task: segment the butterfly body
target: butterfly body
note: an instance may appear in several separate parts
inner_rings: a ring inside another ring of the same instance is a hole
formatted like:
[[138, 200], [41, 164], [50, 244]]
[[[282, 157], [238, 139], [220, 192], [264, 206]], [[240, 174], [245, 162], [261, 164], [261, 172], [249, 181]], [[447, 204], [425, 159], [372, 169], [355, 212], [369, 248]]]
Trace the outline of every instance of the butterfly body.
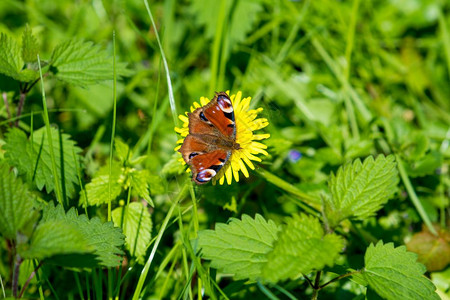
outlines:
[[192, 179], [198, 184], [203, 184], [208, 182], [214, 177], [230, 158], [232, 151], [240, 149], [240, 145], [236, 141], [236, 129], [234, 112], [231, 100], [225, 92], [218, 92], [215, 96], [207, 105], [203, 106], [188, 114], [189, 122], [189, 133], [186, 137], [179, 151], [185, 161], [190, 167], [192, 171]]

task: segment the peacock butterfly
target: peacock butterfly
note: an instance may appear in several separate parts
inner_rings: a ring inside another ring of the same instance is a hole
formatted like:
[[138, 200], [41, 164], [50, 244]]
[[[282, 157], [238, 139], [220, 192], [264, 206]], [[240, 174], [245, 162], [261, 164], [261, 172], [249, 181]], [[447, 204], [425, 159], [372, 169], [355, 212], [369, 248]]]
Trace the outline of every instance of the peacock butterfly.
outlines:
[[229, 96], [224, 92], [216, 93], [215, 97], [206, 105], [197, 109], [191, 113], [188, 113], [189, 123], [189, 133], [186, 137], [179, 151], [185, 161], [190, 167], [192, 171], [192, 180], [199, 184], [203, 184], [209, 182], [229, 160], [233, 150], [237, 150], [241, 148], [236, 141], [236, 128], [234, 110]]

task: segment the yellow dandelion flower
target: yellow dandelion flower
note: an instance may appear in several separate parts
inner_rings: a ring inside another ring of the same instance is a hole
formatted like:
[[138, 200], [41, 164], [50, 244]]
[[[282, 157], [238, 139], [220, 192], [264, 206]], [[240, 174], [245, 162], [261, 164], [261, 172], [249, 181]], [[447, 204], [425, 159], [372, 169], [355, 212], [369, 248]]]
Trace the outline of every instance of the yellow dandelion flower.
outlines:
[[[257, 142], [269, 138], [271, 134], [256, 134], [253, 132], [265, 127], [269, 124], [267, 118], [257, 118], [259, 113], [264, 109], [260, 108], [254, 109], [249, 109], [251, 97], [242, 98], [242, 92], [240, 91], [235, 95], [231, 95], [230, 98], [234, 112], [236, 139], [236, 143], [239, 149], [232, 149], [228, 160], [212, 179], [213, 183], [219, 182], [222, 186], [225, 182], [230, 185], [234, 179], [237, 183], [239, 180], [239, 171], [248, 179], [249, 175], [247, 167], [253, 170], [255, 167], [252, 161], [261, 162], [261, 158], [256, 155], [262, 154], [267, 156], [267, 146], [262, 143]], [[183, 122], [182, 128], [175, 128], [175, 131], [180, 134], [181, 138], [177, 142], [177, 146], [174, 151], [179, 150], [189, 132], [189, 123], [188, 112], [183, 115], [179, 115], [179, 119]], [[198, 108], [206, 105], [211, 101], [205, 97], [200, 97], [200, 103], [194, 102], [190, 109], [191, 113]], [[179, 158], [181, 163], [186, 164], [185, 159]], [[187, 172], [191, 171], [188, 168]]]

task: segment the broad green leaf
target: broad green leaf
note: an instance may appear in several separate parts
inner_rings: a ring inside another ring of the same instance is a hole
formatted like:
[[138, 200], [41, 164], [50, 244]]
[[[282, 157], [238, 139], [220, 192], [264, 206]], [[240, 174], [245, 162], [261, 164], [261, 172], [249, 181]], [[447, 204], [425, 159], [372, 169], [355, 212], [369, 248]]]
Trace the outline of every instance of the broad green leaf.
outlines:
[[[32, 138], [28, 139], [23, 131], [13, 128], [7, 134], [6, 143], [4, 147], [6, 151], [6, 158], [11, 164], [17, 167], [20, 173], [25, 174], [28, 180], [35, 183], [40, 191], [45, 187], [48, 194], [55, 189], [53, 177], [51, 155], [45, 128], [34, 131]], [[78, 185], [77, 166], [81, 149], [75, 145], [75, 142], [71, 140], [69, 135], [60, 133], [57, 129], [52, 128], [52, 138], [57, 169], [60, 181], [64, 182], [63, 190], [68, 197], [73, 197], [75, 190], [75, 185]], [[64, 163], [61, 168], [61, 161]]]
[[340, 168], [335, 176], [333, 173], [329, 181], [329, 186], [331, 193], [331, 197], [325, 198], [325, 212], [331, 226], [337, 225], [341, 220], [352, 217], [358, 219], [363, 219], [374, 214], [378, 210], [394, 195], [399, 180], [394, 157], [390, 155], [386, 157], [380, 155], [374, 160], [371, 156], [365, 159], [362, 164], [359, 159]]
[[[111, 56], [98, 45], [80, 40], [70, 40], [55, 47], [50, 63], [50, 71], [59, 79], [66, 82], [81, 86], [85, 86], [107, 80], [113, 80], [113, 61]], [[117, 63], [117, 70], [119, 75], [125, 74], [125, 63]]]
[[27, 25], [23, 33], [22, 38], [22, 58], [25, 62], [29, 63], [36, 62], [38, 53], [39, 50], [37, 41], [28, 25]]
[[32, 197], [28, 191], [27, 187], [22, 182], [20, 179], [15, 177], [14, 173], [5, 162], [1, 162], [0, 165], [0, 234], [7, 239], [15, 239], [17, 234], [27, 222], [31, 220], [33, 213]]
[[289, 278], [295, 279], [303, 273], [309, 273], [313, 270], [319, 270], [323, 269], [325, 265], [332, 266], [338, 256], [344, 245], [342, 238], [335, 234], [324, 234], [322, 226], [318, 219], [312, 216], [303, 215], [292, 217], [283, 228], [273, 246], [273, 250], [266, 255], [268, 260], [263, 268], [262, 277], [268, 281], [275, 282]]
[[82, 232], [75, 227], [74, 224], [67, 223], [62, 220], [52, 220], [39, 224], [32, 236], [29, 247], [19, 247], [21, 256], [25, 258], [42, 260], [57, 255], [79, 253], [86, 253], [93, 252], [94, 248], [88, 244]]
[[255, 220], [247, 215], [243, 215], [241, 220], [233, 218], [228, 224], [217, 223], [215, 230], [203, 230], [199, 232], [198, 241], [198, 245], [201, 250], [201, 256], [205, 259], [211, 260], [211, 266], [225, 273], [233, 274], [236, 280], [241, 279], [249, 279], [254, 280], [261, 277], [262, 269], [267, 261], [266, 254], [272, 250], [279, 228], [273, 221], [267, 221], [260, 215], [256, 215]]
[[140, 170], [132, 169], [132, 172], [129, 172], [130, 179], [130, 183], [132, 190], [132, 192], [136, 194], [140, 197], [142, 198], [153, 207], [154, 207], [154, 205], [150, 195], [148, 182], [150, 182], [150, 172], [147, 170]]
[[117, 226], [122, 228], [125, 234], [125, 245], [127, 249], [133, 257], [136, 257], [139, 263], [144, 264], [145, 255], [151, 239], [152, 221], [147, 208], [140, 202], [133, 202], [125, 207], [116, 208], [112, 213], [113, 222]]
[[[126, 176], [123, 174], [124, 168], [117, 162], [113, 162], [111, 172], [111, 178], [109, 173], [110, 167], [107, 165], [101, 168], [97, 173], [90, 183], [86, 184], [85, 189], [86, 189], [88, 201], [87, 200], [88, 205], [100, 205], [106, 203], [115, 199], [121, 192], [125, 183]], [[85, 204], [83, 192], [82, 194], [81, 203]], [[111, 184], [108, 182], [111, 181]]]
[[14, 39], [3, 33], [0, 33], [0, 73], [22, 82], [29, 82], [34, 80], [39, 77], [39, 73], [33, 70], [27, 69], [23, 69], [24, 65], [21, 55], [21, 49], [18, 43]]
[[374, 246], [372, 243], [368, 248], [365, 255], [365, 267], [362, 274], [371, 288], [382, 297], [386, 299], [416, 299], [420, 300], [433, 299], [441, 299], [435, 292], [435, 287], [430, 280], [423, 275], [426, 270], [425, 266], [417, 262], [416, 263], [417, 255], [411, 252], [406, 252], [406, 247], [402, 246], [395, 248], [392, 243], [384, 244], [380, 241]]
[[[64, 209], [59, 205], [55, 208], [51, 203], [44, 211], [41, 223], [60, 221], [77, 229], [83, 238], [86, 244], [93, 250], [92, 255], [85, 258], [80, 257], [76, 257], [78, 265], [63, 257], [58, 257], [52, 262], [54, 263], [76, 267], [93, 267], [98, 266], [113, 267], [119, 265], [122, 259], [121, 255], [124, 253], [119, 249], [124, 243], [124, 237], [120, 228], [114, 227], [112, 222], [103, 223], [100, 219], [96, 217], [89, 219], [84, 215], [77, 215], [76, 210], [73, 208], [64, 214]], [[57, 231], [57, 228], [52, 229]]]

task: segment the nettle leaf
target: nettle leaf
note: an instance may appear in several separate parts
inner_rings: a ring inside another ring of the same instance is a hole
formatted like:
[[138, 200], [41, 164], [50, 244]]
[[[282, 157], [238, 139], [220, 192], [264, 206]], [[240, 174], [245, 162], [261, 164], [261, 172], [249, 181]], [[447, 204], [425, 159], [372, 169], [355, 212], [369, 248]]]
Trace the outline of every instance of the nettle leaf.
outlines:
[[262, 216], [257, 214], [254, 219], [247, 215], [243, 215], [241, 220], [232, 218], [228, 224], [217, 223], [215, 230], [203, 230], [199, 232], [198, 241], [198, 245], [201, 249], [201, 256], [205, 259], [211, 260], [211, 266], [225, 273], [233, 274], [236, 280], [243, 279], [249, 279], [254, 280], [261, 277], [262, 269], [265, 265], [267, 261], [266, 254], [272, 250], [272, 245], [276, 239], [280, 227], [270, 220], [266, 221]]
[[325, 265], [332, 266], [337, 258], [344, 245], [343, 239], [335, 234], [325, 234], [321, 224], [317, 218], [303, 214], [289, 219], [287, 223], [279, 234], [277, 239], [273, 246], [273, 250], [267, 254], [267, 262], [263, 269], [262, 275], [264, 279], [274, 282], [290, 278], [295, 279], [303, 273], [309, 273], [314, 269], [319, 270], [323, 269]]
[[140, 170], [132, 169], [133, 171], [129, 173], [130, 179], [130, 183], [132, 190], [132, 192], [136, 194], [140, 197], [142, 198], [154, 208], [154, 204], [150, 196], [149, 187], [148, 181], [149, 183], [151, 179], [150, 172], [147, 170]]
[[32, 197], [27, 188], [20, 179], [15, 176], [13, 171], [11, 171], [9, 166], [5, 162], [1, 162], [0, 165], [0, 234], [7, 239], [15, 239], [18, 231], [19, 231], [33, 218], [33, 210]]
[[22, 57], [25, 62], [30, 63], [36, 62], [39, 49], [37, 41], [28, 25], [26, 25], [25, 29], [22, 36]]
[[[91, 85], [103, 81], [113, 79], [113, 61], [110, 55], [98, 45], [88, 42], [80, 40], [71, 40], [56, 46], [53, 52], [50, 64], [50, 71], [59, 79], [66, 82], [81, 86]], [[125, 63], [117, 63], [116, 67], [118, 75], [124, 75], [126, 72]]]
[[86, 253], [93, 252], [94, 248], [88, 244], [82, 232], [77, 229], [73, 224], [69, 224], [61, 220], [51, 220], [44, 223], [40, 223], [32, 235], [29, 247], [19, 247], [21, 256], [25, 258], [42, 260], [57, 255], [79, 253]]
[[364, 278], [372, 289], [382, 297], [386, 299], [441, 299], [435, 292], [435, 287], [432, 282], [423, 275], [426, 270], [425, 266], [417, 262], [416, 263], [417, 255], [411, 252], [406, 252], [406, 247], [402, 246], [395, 248], [392, 243], [385, 244], [381, 241], [374, 246], [372, 243], [368, 248], [365, 255], [365, 267], [362, 273]]
[[[102, 222], [97, 216], [89, 220], [86, 215], [77, 215], [76, 211], [73, 207], [66, 214], [60, 205], [54, 208], [53, 204], [49, 204], [44, 210], [41, 223], [53, 222], [58, 221], [74, 227], [83, 238], [84, 243], [91, 249], [91, 255], [86, 257], [66, 256], [53, 257], [51, 262], [60, 265], [76, 267], [94, 267], [98, 266], [111, 267], [118, 266], [122, 260], [121, 255], [124, 253], [119, 249], [124, 243], [124, 237], [120, 228], [114, 227], [113, 222]], [[58, 230], [56, 226], [52, 230]]]
[[133, 202], [124, 207], [117, 208], [112, 212], [112, 216], [114, 224], [119, 227], [122, 227], [126, 237], [125, 240], [125, 246], [132, 256], [137, 258], [138, 263], [144, 264], [144, 261], [147, 249], [150, 243], [151, 237], [152, 223], [150, 215], [147, 208], [140, 202]]
[[399, 179], [393, 155], [386, 156], [380, 155], [374, 160], [372, 156], [365, 159], [362, 164], [359, 159], [340, 168], [335, 176], [333, 173], [329, 181], [329, 186], [331, 193], [331, 197], [325, 198], [325, 212], [331, 226], [337, 225], [341, 220], [351, 217], [358, 219], [363, 219], [374, 214], [378, 210], [394, 195]]
[[[110, 177], [110, 169], [109, 165], [103, 166], [97, 173], [90, 183], [86, 184], [85, 188], [86, 190], [88, 201], [87, 200], [88, 205], [100, 205], [106, 203], [115, 199], [119, 196], [122, 190], [125, 183], [125, 176], [123, 173], [123, 167], [117, 162], [113, 162]], [[81, 203], [85, 203], [84, 195], [82, 192], [81, 195], [82, 199], [80, 201]], [[109, 183], [111, 180], [111, 184]]]
[[[53, 177], [52, 164], [49, 145], [45, 127], [35, 131], [32, 138], [28, 139], [23, 131], [13, 128], [7, 134], [6, 143], [4, 146], [6, 152], [5, 156], [10, 163], [18, 168], [19, 172], [26, 175], [28, 180], [35, 183], [39, 190], [46, 188], [47, 193], [51, 192], [55, 189]], [[71, 140], [69, 135], [61, 133], [53, 127], [51, 130], [56, 165], [60, 179], [64, 184], [63, 189], [68, 197], [73, 197], [75, 190], [75, 185], [78, 185], [77, 169], [76, 164], [78, 164], [79, 156], [81, 149], [75, 145], [75, 142]], [[63, 167], [61, 167], [61, 161], [63, 161]]]
[[28, 82], [33, 81], [39, 77], [39, 73], [37, 71], [29, 69], [24, 69], [24, 62], [21, 56], [21, 49], [18, 43], [14, 39], [3, 33], [0, 33], [0, 73], [22, 82]]

